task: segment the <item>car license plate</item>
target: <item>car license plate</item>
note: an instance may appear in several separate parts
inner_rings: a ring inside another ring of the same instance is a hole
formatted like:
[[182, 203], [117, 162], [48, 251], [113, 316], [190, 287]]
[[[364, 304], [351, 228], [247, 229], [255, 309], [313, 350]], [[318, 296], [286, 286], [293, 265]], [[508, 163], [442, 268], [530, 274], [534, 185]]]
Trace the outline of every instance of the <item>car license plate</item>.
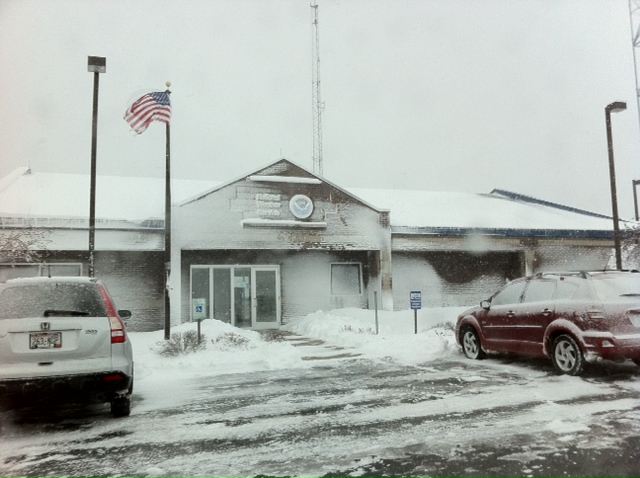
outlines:
[[634, 314], [629, 314], [629, 318], [632, 323], [634, 327], [640, 327], [640, 315]]
[[51, 333], [34, 333], [30, 334], [30, 349], [42, 349], [61, 348], [61, 332], [53, 332]]

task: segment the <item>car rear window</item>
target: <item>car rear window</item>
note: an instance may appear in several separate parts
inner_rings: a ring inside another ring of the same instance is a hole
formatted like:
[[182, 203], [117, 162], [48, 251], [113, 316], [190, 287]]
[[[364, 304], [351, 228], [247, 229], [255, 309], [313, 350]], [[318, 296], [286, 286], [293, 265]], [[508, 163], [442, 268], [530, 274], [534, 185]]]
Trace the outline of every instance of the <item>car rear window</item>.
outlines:
[[107, 315], [105, 305], [95, 284], [89, 283], [53, 283], [49, 284], [32, 284], [21, 286], [6, 287], [0, 294], [0, 319], [53, 316], [102, 317]]
[[604, 275], [593, 277], [592, 283], [598, 295], [602, 300], [615, 299], [622, 297], [640, 297], [640, 275], [634, 274], [626, 275]]

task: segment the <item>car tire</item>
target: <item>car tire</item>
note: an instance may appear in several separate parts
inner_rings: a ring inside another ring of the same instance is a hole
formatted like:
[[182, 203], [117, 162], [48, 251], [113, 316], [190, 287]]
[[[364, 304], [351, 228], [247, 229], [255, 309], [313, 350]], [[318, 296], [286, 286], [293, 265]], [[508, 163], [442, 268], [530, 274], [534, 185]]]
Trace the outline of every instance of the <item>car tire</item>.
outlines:
[[131, 399], [129, 393], [127, 395], [116, 397], [111, 401], [111, 413], [114, 418], [126, 417], [130, 415], [131, 407]]
[[640, 367], [640, 358], [635, 358], [631, 360], [636, 364], [636, 366]]
[[557, 337], [553, 343], [551, 353], [551, 358], [557, 372], [561, 374], [574, 375], [580, 375], [584, 369], [585, 363], [582, 351], [574, 338], [566, 334], [564, 334]]
[[480, 360], [485, 358], [486, 354], [482, 349], [480, 339], [478, 334], [474, 328], [470, 326], [466, 326], [462, 331], [461, 341], [462, 345], [463, 351], [466, 357], [473, 360]]

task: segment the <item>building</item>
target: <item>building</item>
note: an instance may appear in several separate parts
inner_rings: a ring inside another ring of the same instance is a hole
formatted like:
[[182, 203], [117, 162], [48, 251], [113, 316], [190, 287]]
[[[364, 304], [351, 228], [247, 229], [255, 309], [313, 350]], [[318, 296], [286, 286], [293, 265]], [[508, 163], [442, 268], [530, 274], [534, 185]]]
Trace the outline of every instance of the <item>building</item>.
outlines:
[[[348, 307], [408, 310], [410, 290], [422, 291], [423, 306], [456, 306], [473, 304], [488, 296], [510, 278], [546, 270], [605, 269], [611, 258], [613, 241], [612, 222], [609, 217], [499, 190], [486, 194], [354, 189], [341, 187], [283, 158], [228, 183], [173, 180], [172, 245], [169, 279], [172, 323], [210, 317], [241, 327], [257, 329], [274, 328], [291, 319], [314, 311]], [[136, 331], [162, 328], [166, 279], [164, 260], [164, 179], [101, 177], [97, 178], [95, 271], [106, 283], [119, 304], [135, 312], [131, 325]], [[27, 232], [29, 227], [48, 230], [48, 242], [40, 264], [9, 263], [0, 256], [0, 282], [19, 275], [52, 274], [87, 274], [89, 180], [87, 176], [34, 173], [23, 167], [0, 182], [0, 235]]]

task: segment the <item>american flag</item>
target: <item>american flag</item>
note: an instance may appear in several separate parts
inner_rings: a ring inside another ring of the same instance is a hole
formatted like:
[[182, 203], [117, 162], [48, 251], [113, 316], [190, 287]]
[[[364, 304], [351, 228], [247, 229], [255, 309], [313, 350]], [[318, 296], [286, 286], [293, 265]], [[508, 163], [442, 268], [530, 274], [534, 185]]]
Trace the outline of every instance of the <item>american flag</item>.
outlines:
[[133, 103], [125, 113], [124, 118], [128, 123], [136, 134], [140, 134], [144, 132], [153, 121], [158, 121], [166, 124], [170, 124], [171, 112], [171, 107], [169, 95], [169, 91], [163, 92], [153, 92], [146, 94]]

